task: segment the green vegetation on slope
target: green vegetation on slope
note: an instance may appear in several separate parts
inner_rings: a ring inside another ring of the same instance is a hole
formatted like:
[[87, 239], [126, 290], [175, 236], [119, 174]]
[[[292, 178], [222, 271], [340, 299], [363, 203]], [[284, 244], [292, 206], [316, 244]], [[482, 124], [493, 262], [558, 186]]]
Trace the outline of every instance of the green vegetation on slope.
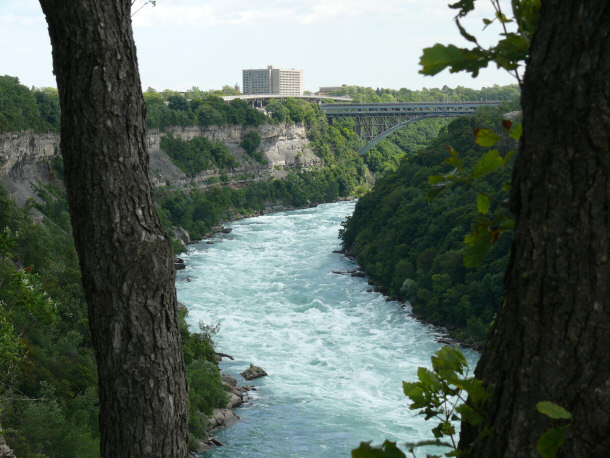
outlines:
[[171, 91], [158, 92], [150, 88], [143, 94], [147, 107], [147, 128], [158, 128], [162, 130], [174, 126], [198, 126], [205, 127], [215, 125], [232, 125], [259, 126], [269, 119], [258, 110], [250, 108], [246, 101], [235, 99], [228, 103], [218, 96], [200, 92], [183, 95], [179, 93]]
[[[354, 254], [358, 262], [382, 290], [394, 297], [411, 302], [415, 314], [427, 321], [447, 327], [457, 339], [476, 345], [482, 345], [503, 293], [503, 279], [511, 239], [510, 235], [502, 235], [479, 267], [475, 269], [465, 269], [462, 258], [465, 250], [464, 236], [470, 232], [477, 215], [475, 192], [463, 186], [454, 186], [429, 203], [427, 199], [428, 176], [446, 173], [451, 169], [444, 161], [448, 154], [446, 147], [450, 145], [459, 152], [466, 166], [472, 166], [484, 151], [474, 143], [473, 131], [475, 127], [500, 127], [500, 110], [484, 110], [478, 117], [456, 119], [451, 122], [429, 146], [412, 157], [405, 158], [396, 171], [383, 177], [371, 192], [360, 199], [353, 214], [344, 224], [341, 236], [344, 248]], [[507, 197], [500, 192], [503, 182], [510, 180], [509, 169], [491, 175], [482, 183], [483, 189], [500, 200]]]
[[[43, 203], [31, 203], [25, 208], [17, 208], [4, 189], [0, 188], [0, 281], [0, 420], [8, 443], [19, 457], [99, 457], [97, 375], [80, 272], [72, 238], [65, 192], [56, 187], [50, 186], [38, 191]], [[205, 436], [205, 418], [211, 414], [214, 407], [224, 406], [227, 399], [222, 387], [211, 339], [188, 331], [183, 312], [181, 318], [182, 341], [188, 377], [191, 381], [191, 410], [190, 431], [193, 437]], [[43, 223], [34, 223], [29, 217], [34, 208], [46, 216]]]
[[234, 168], [240, 165], [236, 159], [229, 153], [227, 148], [223, 143], [217, 142], [212, 142], [204, 137], [196, 137], [187, 141], [173, 137], [172, 132], [162, 137], [160, 143], [161, 147], [178, 167], [189, 177], [193, 177], [202, 171], [214, 168], [221, 170]]
[[58, 91], [53, 88], [29, 89], [25, 86], [20, 84], [18, 78], [5, 75], [0, 77], [0, 132], [19, 131], [33, 128], [36, 132], [59, 131], [60, 113]]

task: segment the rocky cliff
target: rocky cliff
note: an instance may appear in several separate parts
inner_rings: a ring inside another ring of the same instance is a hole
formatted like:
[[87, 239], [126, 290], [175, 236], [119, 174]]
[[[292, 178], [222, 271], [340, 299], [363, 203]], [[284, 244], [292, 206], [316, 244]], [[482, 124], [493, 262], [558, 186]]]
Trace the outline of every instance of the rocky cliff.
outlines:
[[54, 133], [40, 134], [34, 134], [31, 130], [22, 132], [0, 132], [0, 181], [15, 198], [18, 204], [22, 205], [27, 198], [34, 197], [32, 186], [38, 182], [47, 182], [52, 175], [51, 160], [59, 154], [59, 135]]
[[[174, 127], [169, 130], [176, 137], [188, 140], [198, 136], [203, 136], [214, 142], [223, 142], [241, 165], [238, 168], [221, 173], [236, 187], [250, 181], [284, 176], [289, 169], [321, 167], [322, 161], [310, 150], [304, 125], [266, 124], [257, 128], [261, 138], [260, 148], [269, 163], [261, 165], [248, 156], [239, 145], [244, 135], [253, 128], [245, 128], [241, 126], [183, 127]], [[59, 155], [60, 136], [54, 133], [38, 134], [28, 131], [0, 133], [0, 180], [20, 205], [29, 198], [35, 196], [33, 185], [48, 182], [53, 175], [51, 164], [53, 159]], [[148, 146], [150, 158], [150, 177], [154, 186], [164, 186], [169, 185], [185, 188], [193, 186], [204, 188], [210, 184], [219, 181], [221, 174], [219, 170], [207, 170], [192, 178], [187, 178], [185, 174], [178, 169], [160, 147], [161, 138], [165, 133], [154, 129], [148, 132]]]

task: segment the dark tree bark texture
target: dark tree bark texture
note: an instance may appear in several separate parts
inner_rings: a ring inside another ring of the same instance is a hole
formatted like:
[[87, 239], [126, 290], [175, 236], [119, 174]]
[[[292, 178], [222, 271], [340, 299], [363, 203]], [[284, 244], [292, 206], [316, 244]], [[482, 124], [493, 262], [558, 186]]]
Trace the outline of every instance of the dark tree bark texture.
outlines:
[[89, 318], [98, 367], [100, 406], [101, 456], [186, 456], [188, 452], [187, 413], [188, 409], [187, 384], [181, 347], [171, 248], [154, 208], [148, 176], [148, 159], [145, 132], [145, 107], [141, 91], [136, 54], [131, 25], [131, 0], [39, 0], [48, 22], [61, 107], [61, 145], [73, 230], [81, 267], [83, 283], [89, 307]]
[[[540, 24], [533, 41], [522, 93], [524, 131], [519, 155], [514, 169], [511, 204], [516, 217], [515, 235], [505, 283], [505, 298], [475, 374], [486, 382], [495, 385], [495, 392], [488, 405], [489, 419], [495, 431], [474, 447], [473, 457], [537, 457], [536, 441], [553, 422], [536, 412], [536, 403], [545, 400], [555, 402], [570, 411], [574, 418], [558, 457], [610, 457], [610, 75], [610, 3], [606, 0], [543, 0]], [[465, 448], [478, 433], [464, 424], [460, 447]]]

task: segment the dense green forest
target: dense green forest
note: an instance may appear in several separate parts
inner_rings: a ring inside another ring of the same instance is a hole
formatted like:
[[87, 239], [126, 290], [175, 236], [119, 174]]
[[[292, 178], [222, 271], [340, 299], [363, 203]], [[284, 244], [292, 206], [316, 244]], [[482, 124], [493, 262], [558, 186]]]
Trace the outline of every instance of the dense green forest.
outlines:
[[[453, 336], [464, 342], [479, 346], [485, 341], [487, 330], [499, 305], [503, 292], [503, 280], [511, 239], [510, 234], [502, 234], [478, 269], [467, 269], [462, 262], [465, 250], [464, 238], [470, 231], [477, 217], [476, 194], [469, 186], [456, 186], [445, 191], [432, 201], [427, 200], [428, 176], [447, 173], [453, 168], [444, 162], [448, 156], [447, 145], [458, 151], [466, 167], [472, 166], [485, 150], [475, 144], [473, 132], [476, 127], [487, 127], [501, 131], [500, 115], [514, 107], [510, 105], [501, 109], [483, 110], [475, 117], [460, 118], [449, 123], [429, 146], [416, 154], [406, 157], [395, 172], [388, 173], [378, 181], [374, 189], [359, 200], [354, 213], [345, 223], [341, 234], [343, 247], [354, 255], [359, 263], [381, 290], [396, 298], [410, 302], [416, 315], [427, 321], [447, 327]], [[501, 191], [503, 183], [510, 180], [510, 166], [487, 177], [480, 186], [500, 201], [507, 197]]]
[[[73, 243], [65, 192], [58, 187], [50, 186], [39, 190], [41, 203], [30, 202], [25, 208], [17, 208], [4, 189], [0, 189], [0, 290], [0, 416], [5, 438], [18, 457], [99, 457], [97, 374], [78, 262]], [[181, 334], [191, 393], [189, 426], [193, 444], [197, 438], [205, 437], [205, 420], [215, 407], [224, 407], [227, 400], [220, 378], [210, 334], [189, 332], [185, 319], [186, 310], [181, 310]], [[39, 212], [44, 216], [43, 223], [34, 223], [29, 216]]]
[[19, 78], [5, 75], [0, 77], [0, 132], [25, 130], [32, 129], [39, 133], [48, 131], [57, 132], [59, 128], [60, 118], [59, 99], [57, 90], [53, 88], [29, 89], [19, 83]]

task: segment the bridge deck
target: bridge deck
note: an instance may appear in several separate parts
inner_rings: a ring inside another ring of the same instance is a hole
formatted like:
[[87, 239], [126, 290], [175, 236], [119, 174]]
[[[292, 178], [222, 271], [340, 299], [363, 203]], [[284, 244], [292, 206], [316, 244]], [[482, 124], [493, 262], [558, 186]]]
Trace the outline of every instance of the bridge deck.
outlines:
[[399, 116], [409, 114], [415, 114], [450, 113], [454, 114], [463, 113], [471, 113], [482, 106], [498, 106], [502, 101], [468, 101], [466, 102], [453, 102], [449, 103], [435, 102], [384, 103], [365, 104], [361, 103], [357, 104], [353, 103], [343, 104], [321, 104], [320, 107], [328, 117], [348, 117], [371, 116], [390, 116], [394, 115]]

